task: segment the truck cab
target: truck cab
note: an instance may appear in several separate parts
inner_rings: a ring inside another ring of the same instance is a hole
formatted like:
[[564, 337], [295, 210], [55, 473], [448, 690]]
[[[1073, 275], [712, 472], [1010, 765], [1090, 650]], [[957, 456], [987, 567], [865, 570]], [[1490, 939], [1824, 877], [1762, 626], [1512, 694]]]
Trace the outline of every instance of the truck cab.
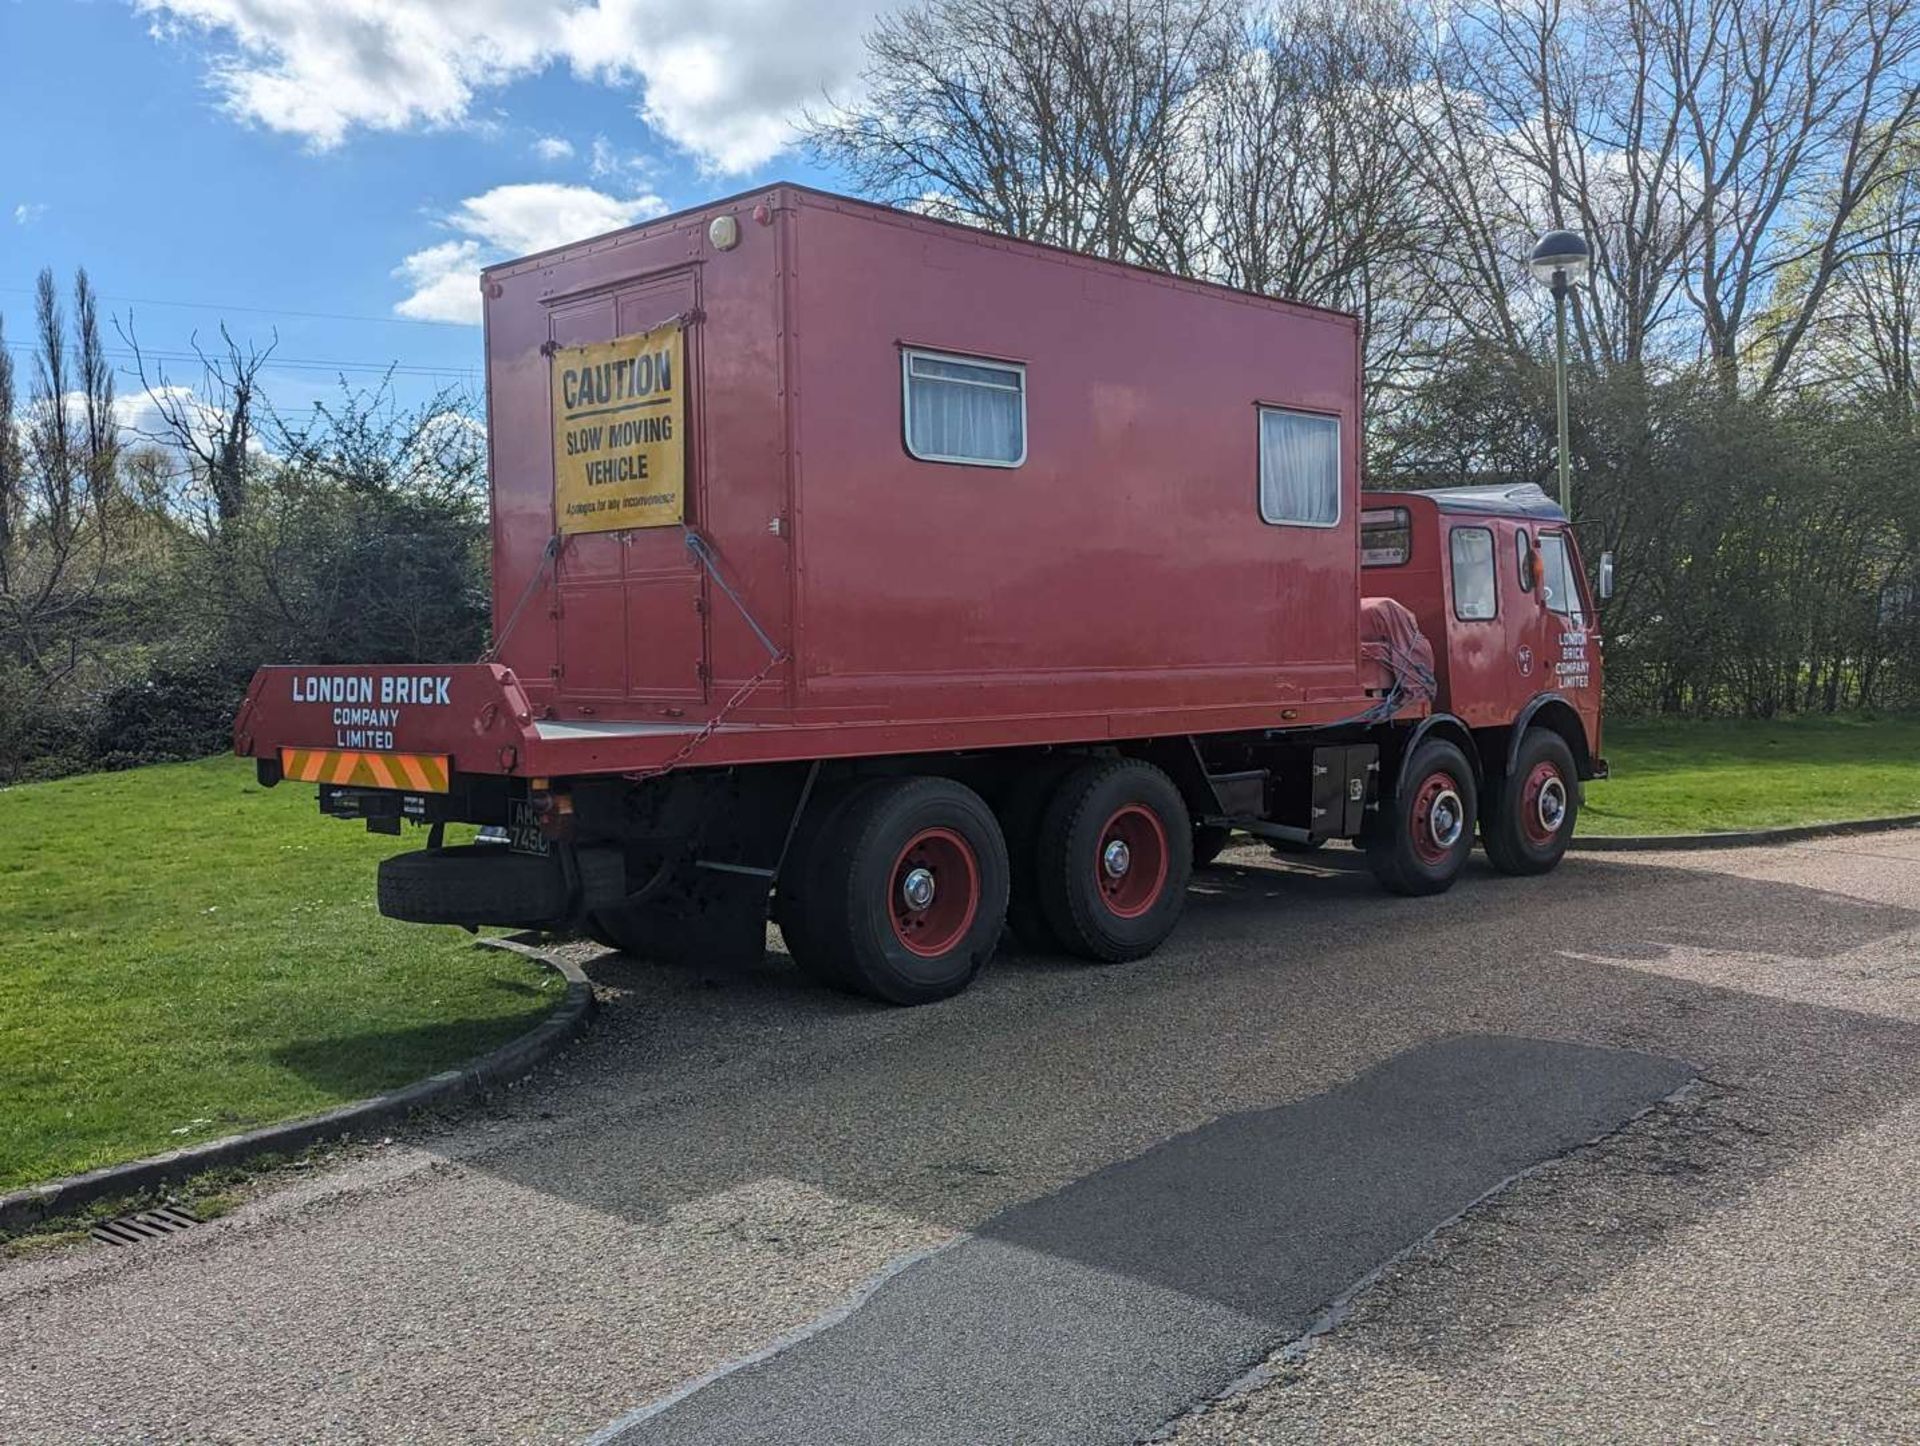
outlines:
[[1410, 609], [1435, 650], [1436, 707], [1459, 718], [1479, 735], [1495, 736], [1540, 722], [1565, 736], [1583, 777], [1605, 776], [1601, 752], [1601, 641], [1573, 530], [1561, 508], [1536, 484], [1474, 486], [1416, 492], [1365, 492], [1360, 520], [1361, 588], [1366, 595], [1391, 597]]

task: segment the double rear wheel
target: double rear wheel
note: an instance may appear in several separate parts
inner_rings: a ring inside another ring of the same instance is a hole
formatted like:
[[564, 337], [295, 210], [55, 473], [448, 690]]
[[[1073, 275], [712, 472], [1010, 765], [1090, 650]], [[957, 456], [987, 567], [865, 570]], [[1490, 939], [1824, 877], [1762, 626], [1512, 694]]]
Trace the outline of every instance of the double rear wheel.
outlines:
[[1178, 790], [1162, 771], [1133, 759], [1042, 764], [1007, 791], [998, 817], [971, 788], [938, 776], [877, 780], [816, 801], [794, 838], [772, 910], [797, 967], [823, 984], [899, 1004], [929, 1003], [967, 988], [992, 953], [1009, 919], [1027, 947], [1106, 963], [1136, 959], [1159, 947], [1179, 919], [1192, 866], [1193, 824]]
[[924, 1004], [962, 991], [982, 968], [998, 943], [1007, 910], [1009, 868], [1005, 841], [993, 813], [977, 794], [959, 783], [935, 776], [872, 781], [823, 806], [795, 839], [789, 875], [775, 901], [775, 917], [797, 966], [819, 982], [897, 1004]]
[[1045, 923], [1051, 943], [1066, 952], [1094, 962], [1118, 962], [1140, 958], [1156, 949], [1173, 930], [1183, 910], [1193, 863], [1194, 829], [1187, 806], [1170, 778], [1158, 768], [1133, 759], [1104, 759], [1080, 764], [1058, 780], [1039, 816], [1027, 875], [1016, 882], [1016, 891]]

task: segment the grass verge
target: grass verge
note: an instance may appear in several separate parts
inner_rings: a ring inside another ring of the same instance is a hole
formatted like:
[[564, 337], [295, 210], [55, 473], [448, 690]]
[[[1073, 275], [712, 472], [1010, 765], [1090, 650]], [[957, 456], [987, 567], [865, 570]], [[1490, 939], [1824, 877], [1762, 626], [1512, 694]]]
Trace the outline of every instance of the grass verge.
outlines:
[[530, 1027], [565, 996], [565, 981], [516, 954], [474, 948], [465, 933], [393, 923], [375, 911], [374, 866], [384, 854], [421, 845], [422, 835], [392, 839], [318, 815], [310, 786], [257, 787], [249, 763], [226, 758], [33, 784], [0, 791], [0, 1191], [351, 1102], [476, 1056]]
[[1920, 813], [1920, 719], [1801, 718], [1783, 721], [1720, 721], [1648, 720], [1606, 724], [1605, 749], [1613, 777], [1589, 784], [1579, 830], [1584, 834], [1654, 834], [1728, 831]]

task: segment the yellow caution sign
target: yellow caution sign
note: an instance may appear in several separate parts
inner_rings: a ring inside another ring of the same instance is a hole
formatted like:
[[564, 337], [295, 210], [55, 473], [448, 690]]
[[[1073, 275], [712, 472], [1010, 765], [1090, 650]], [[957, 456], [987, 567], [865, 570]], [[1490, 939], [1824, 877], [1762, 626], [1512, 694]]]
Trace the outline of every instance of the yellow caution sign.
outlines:
[[654, 330], [597, 344], [557, 349], [552, 358], [552, 413], [554, 421], [554, 471], [558, 530], [564, 534], [674, 525], [684, 518], [685, 347], [679, 320]]

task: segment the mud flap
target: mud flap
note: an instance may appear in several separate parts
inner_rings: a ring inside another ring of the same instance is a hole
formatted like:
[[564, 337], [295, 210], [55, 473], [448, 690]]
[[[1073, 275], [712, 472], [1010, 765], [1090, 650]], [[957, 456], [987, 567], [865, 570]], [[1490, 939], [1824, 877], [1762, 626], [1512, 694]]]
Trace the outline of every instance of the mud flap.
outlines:
[[706, 972], [743, 969], [758, 963], [765, 953], [770, 878], [765, 874], [721, 871], [689, 863], [678, 866], [663, 887], [642, 902], [620, 908], [616, 933], [627, 950], [653, 959], [696, 966]]

